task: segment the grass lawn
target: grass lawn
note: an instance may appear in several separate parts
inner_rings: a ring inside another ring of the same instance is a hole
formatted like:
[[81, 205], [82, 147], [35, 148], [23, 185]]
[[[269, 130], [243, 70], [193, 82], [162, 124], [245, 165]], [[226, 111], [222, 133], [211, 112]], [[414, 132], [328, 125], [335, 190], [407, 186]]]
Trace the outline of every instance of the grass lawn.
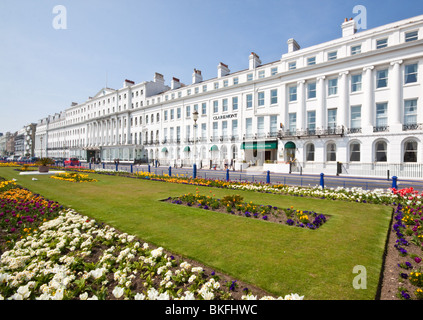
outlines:
[[[12, 168], [0, 168], [0, 176], [9, 179], [15, 178], [19, 184], [49, 199], [56, 201], [96, 220], [110, 225], [124, 232], [135, 235], [146, 242], [163, 247], [170, 251], [198, 261], [238, 279], [260, 287], [277, 296], [296, 292], [310, 300], [321, 299], [325, 300], [374, 299], [379, 281], [386, 238], [393, 209], [385, 206], [316, 199], [203, 187], [198, 187], [199, 193], [219, 197], [230, 194], [241, 194], [245, 200], [260, 204], [315, 211], [330, 215], [329, 221], [317, 230], [304, 229], [235, 216], [167, 203], [159, 201], [168, 197], [196, 191], [196, 186], [151, 181], [94, 174], [89, 174], [100, 181], [93, 183], [74, 183], [52, 179], [47, 176], [20, 175]], [[356, 265], [364, 266], [367, 274], [367, 289], [354, 289], [353, 280], [358, 274], [352, 272]], [[33, 176], [39, 180], [33, 181]]]

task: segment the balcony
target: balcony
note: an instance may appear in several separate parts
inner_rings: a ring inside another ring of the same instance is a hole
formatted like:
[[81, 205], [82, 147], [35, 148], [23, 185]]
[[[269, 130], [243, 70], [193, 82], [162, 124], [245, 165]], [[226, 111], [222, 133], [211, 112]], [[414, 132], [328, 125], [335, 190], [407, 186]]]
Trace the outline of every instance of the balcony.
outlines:
[[413, 124], [403, 124], [403, 131], [418, 130], [423, 130], [423, 124], [419, 124], [415, 123]]
[[377, 127], [373, 127], [373, 131], [374, 133], [377, 132], [389, 132], [389, 126], [375, 126]]
[[297, 130], [293, 131], [286, 131], [280, 130], [278, 134], [278, 138], [281, 139], [286, 139], [299, 138], [297, 139], [312, 137], [332, 137], [337, 136], [342, 137], [345, 133], [345, 129], [342, 125], [337, 127], [330, 127], [323, 129], [318, 128], [316, 129]]
[[362, 132], [362, 128], [348, 128], [347, 134], [348, 132], [348, 134], [352, 134], [361, 133]]

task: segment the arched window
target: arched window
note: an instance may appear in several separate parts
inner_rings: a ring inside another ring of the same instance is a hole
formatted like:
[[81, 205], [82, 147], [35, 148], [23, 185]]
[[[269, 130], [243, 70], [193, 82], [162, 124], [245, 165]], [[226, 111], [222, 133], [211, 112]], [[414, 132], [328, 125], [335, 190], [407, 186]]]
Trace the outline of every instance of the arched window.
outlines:
[[311, 144], [307, 144], [306, 149], [306, 161], [314, 161], [315, 157], [315, 149], [314, 144], [310, 143]]
[[350, 162], [358, 162], [360, 161], [360, 157], [361, 151], [360, 153], [361, 146], [359, 142], [354, 142], [350, 144]]
[[334, 143], [330, 143], [327, 145], [326, 152], [326, 161], [336, 161], [336, 144]]
[[387, 143], [384, 141], [377, 141], [375, 145], [375, 161], [378, 162], [386, 162], [387, 160]]
[[417, 162], [417, 142], [413, 140], [409, 140], [404, 143], [404, 158], [403, 156], [404, 162]]

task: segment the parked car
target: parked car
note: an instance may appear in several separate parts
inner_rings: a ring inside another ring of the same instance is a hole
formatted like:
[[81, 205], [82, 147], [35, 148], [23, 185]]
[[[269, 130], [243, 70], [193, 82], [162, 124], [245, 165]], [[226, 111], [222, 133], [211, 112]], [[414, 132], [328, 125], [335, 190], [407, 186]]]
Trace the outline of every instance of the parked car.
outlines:
[[69, 158], [65, 160], [64, 163], [65, 166], [80, 166], [80, 161], [76, 158]]

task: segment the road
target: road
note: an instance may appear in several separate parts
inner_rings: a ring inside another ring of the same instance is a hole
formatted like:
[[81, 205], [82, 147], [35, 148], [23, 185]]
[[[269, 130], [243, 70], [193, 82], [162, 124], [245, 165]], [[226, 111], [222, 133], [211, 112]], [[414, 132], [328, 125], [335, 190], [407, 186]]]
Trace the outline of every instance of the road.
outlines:
[[[388, 180], [387, 178], [368, 177], [334, 176], [326, 175], [324, 178], [324, 184], [325, 188], [334, 188], [341, 187], [348, 188], [357, 187], [365, 190], [384, 189], [392, 188], [393, 183], [392, 178]], [[234, 171], [202, 169], [197, 169], [197, 178], [226, 180], [228, 176], [230, 181], [241, 181], [263, 183], [267, 183], [267, 173], [256, 171]], [[290, 174], [270, 173], [269, 176], [271, 184], [282, 184], [296, 186], [312, 187], [320, 185], [321, 178], [320, 174], [304, 174], [294, 173]], [[169, 167], [162, 166], [158, 167], [143, 165], [132, 165], [132, 172], [142, 171], [147, 172], [149, 169], [152, 173], [160, 175], [169, 174]], [[421, 192], [423, 191], [423, 180], [403, 179], [397, 179], [397, 189], [412, 187]], [[178, 168], [170, 167], [170, 175], [187, 176], [193, 176], [193, 168]], [[131, 165], [125, 164], [120, 164], [117, 169], [131, 172]], [[105, 164], [104, 167], [106, 169], [116, 170], [116, 166], [112, 164]], [[91, 165], [92, 168], [103, 168], [101, 163], [96, 165]]]

